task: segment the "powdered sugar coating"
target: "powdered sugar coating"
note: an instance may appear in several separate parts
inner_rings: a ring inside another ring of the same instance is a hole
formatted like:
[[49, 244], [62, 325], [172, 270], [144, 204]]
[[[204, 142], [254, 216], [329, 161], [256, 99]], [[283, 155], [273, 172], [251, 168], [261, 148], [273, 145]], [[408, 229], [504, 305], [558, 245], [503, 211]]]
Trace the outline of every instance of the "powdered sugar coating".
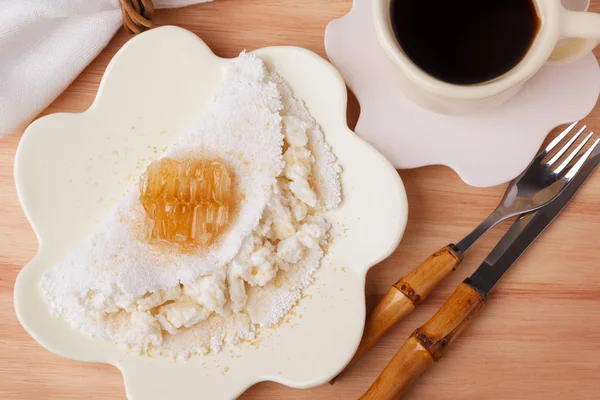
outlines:
[[[92, 236], [96, 241], [88, 239], [42, 277], [42, 289], [56, 313], [68, 319], [72, 325], [93, 336], [124, 344], [137, 353], [185, 358], [191, 355], [219, 351], [223, 344], [253, 338], [258, 325], [264, 327], [277, 323], [300, 299], [302, 289], [309, 285], [328, 244], [330, 226], [323, 212], [338, 205], [341, 200], [341, 189], [338, 175], [341, 171], [319, 127], [302, 102], [296, 98], [280, 76], [267, 70], [261, 60], [245, 53], [230, 63], [225, 80], [202, 119], [168, 150], [164, 156], [179, 159], [201, 156], [222, 158], [236, 174], [246, 199], [236, 224], [218, 248], [209, 254], [165, 252], [164, 248], [140, 245], [134, 250], [146, 253], [141, 256], [123, 252], [124, 248], [135, 247], [134, 228], [144, 215], [138, 201], [139, 189], [134, 188]], [[131, 269], [119, 271], [119, 265], [126, 265]], [[172, 275], [166, 278], [161, 276], [166, 270]]]

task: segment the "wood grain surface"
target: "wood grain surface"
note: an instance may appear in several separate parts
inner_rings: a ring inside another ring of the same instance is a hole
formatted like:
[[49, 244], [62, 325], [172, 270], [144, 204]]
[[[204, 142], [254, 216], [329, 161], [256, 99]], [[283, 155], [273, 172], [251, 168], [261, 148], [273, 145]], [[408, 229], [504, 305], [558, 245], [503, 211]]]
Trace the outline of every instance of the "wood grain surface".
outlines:
[[[529, 400], [568, 399], [591, 400], [600, 399], [600, 172], [596, 172], [564, 212], [508, 274], [490, 298], [485, 309], [439, 363], [435, 364], [411, 389], [404, 398], [445, 400], [456, 399], [524, 399]], [[35, 255], [37, 243], [17, 200], [13, 179], [13, 160], [21, 132], [0, 141], [0, 399], [124, 399], [125, 395], [121, 375], [115, 367], [69, 361], [43, 350], [19, 325], [13, 309], [13, 287], [18, 271]], [[217, 0], [213, 3], [172, 10], [158, 10], [155, 15], [155, 25], [177, 24], [196, 33], [220, 56], [233, 57], [243, 49], [249, 50], [272, 45], [298, 45], [324, 55], [323, 34], [327, 22], [345, 14], [351, 8], [351, 0]], [[372, 269], [368, 276], [366, 291], [369, 310], [384, 295], [392, 284], [434, 251], [450, 241], [459, 240], [489, 214], [503, 193], [504, 186], [484, 189], [468, 187], [450, 169], [433, 166], [400, 172], [409, 196], [409, 222], [403, 241], [392, 257]], [[478, 265], [509, 226], [505, 223], [491, 232], [471, 250], [460, 269], [439, 287], [420, 308], [386, 336], [333, 386], [326, 385], [308, 390], [296, 390], [273, 383], [261, 383], [248, 390], [241, 399], [356, 399], [364, 392], [414, 329], [430, 318], [463, 279]], [[110, 59], [129, 37], [121, 30], [101, 54], [44, 113], [84, 111], [92, 102], [101, 77]], [[600, 133], [600, 106], [596, 106], [586, 123]], [[352, 127], [358, 117], [358, 106], [354, 100], [349, 109], [349, 122]], [[600, 13], [600, 0], [592, 0], [592, 10]]]

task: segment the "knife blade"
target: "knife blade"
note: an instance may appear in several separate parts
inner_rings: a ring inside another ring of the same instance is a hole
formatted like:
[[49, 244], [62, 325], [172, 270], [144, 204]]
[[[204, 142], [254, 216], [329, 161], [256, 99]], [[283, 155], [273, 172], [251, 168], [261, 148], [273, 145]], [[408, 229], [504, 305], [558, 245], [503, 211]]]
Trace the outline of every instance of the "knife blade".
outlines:
[[511, 227], [474, 273], [468, 279], [468, 284], [474, 288], [482, 294], [487, 295], [497, 282], [566, 206], [600, 163], [600, 147], [596, 147], [586, 162], [561, 194], [549, 204], [538, 211], [520, 217]]

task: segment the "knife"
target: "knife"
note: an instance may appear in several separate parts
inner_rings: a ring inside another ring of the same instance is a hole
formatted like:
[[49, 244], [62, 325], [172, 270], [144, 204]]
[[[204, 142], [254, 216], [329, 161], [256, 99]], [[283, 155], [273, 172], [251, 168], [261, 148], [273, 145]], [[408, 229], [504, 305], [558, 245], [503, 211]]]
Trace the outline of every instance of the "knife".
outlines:
[[539, 211], [520, 217], [512, 226], [488, 256], [473, 274], [459, 285], [447, 301], [429, 321], [415, 331], [404, 344], [369, 389], [359, 400], [390, 400], [399, 398], [422, 373], [435, 361], [439, 360], [448, 346], [462, 333], [486, 301], [489, 293], [500, 279], [515, 262], [564, 208], [600, 163], [600, 147], [588, 149], [593, 152], [579, 172], [557, 198]]

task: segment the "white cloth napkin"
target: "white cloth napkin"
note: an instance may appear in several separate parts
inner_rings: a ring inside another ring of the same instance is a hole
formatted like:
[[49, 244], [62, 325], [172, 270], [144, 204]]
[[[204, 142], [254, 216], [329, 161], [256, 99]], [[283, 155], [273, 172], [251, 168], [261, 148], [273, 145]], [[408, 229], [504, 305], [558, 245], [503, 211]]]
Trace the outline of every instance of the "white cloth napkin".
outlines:
[[[0, 0], [0, 138], [21, 129], [54, 100], [102, 50], [122, 24], [122, 14], [118, 0]], [[155, 8], [180, 7], [212, 0], [154, 0]]]

